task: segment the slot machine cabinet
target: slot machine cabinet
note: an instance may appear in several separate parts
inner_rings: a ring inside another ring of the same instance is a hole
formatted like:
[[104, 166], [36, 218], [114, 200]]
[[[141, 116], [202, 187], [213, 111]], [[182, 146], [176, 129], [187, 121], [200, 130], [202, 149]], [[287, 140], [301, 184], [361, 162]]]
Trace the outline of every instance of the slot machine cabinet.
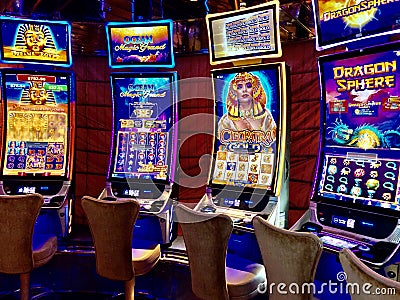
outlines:
[[[249, 244], [258, 249], [254, 236], [251, 221], [254, 216], [260, 215], [277, 226], [283, 227], [287, 226], [289, 153], [289, 134], [287, 108], [288, 99], [286, 77], [289, 71], [287, 66], [283, 63], [270, 63], [272, 64], [253, 65], [224, 69], [217, 69], [212, 71], [215, 102], [215, 119], [213, 162], [209, 176], [210, 180], [205, 194], [194, 210], [205, 212], [214, 212], [226, 214], [233, 217], [235, 232], [240, 238], [231, 240], [231, 250], [249, 257]], [[245, 101], [253, 103], [250, 115], [246, 116], [241, 113], [241, 102], [243, 109]], [[257, 260], [256, 254], [250, 259]], [[247, 247], [242, 247], [244, 239]], [[240, 100], [240, 92], [244, 96]]]
[[74, 79], [73, 73], [60, 71], [47, 71], [7, 69], [3, 69], [1, 73], [3, 116], [2, 134], [3, 140], [0, 191], [1, 195], [14, 195], [32, 193], [40, 193], [44, 198], [44, 204], [35, 227], [35, 233], [53, 233], [60, 237], [66, 237], [71, 230], [71, 197], [73, 164], [74, 158], [73, 151], [75, 123], [75, 101], [73, 93]]
[[[173, 68], [175, 65], [173, 49], [173, 24], [171, 20], [153, 20], [146, 22], [110, 22], [106, 24], [109, 67], [113, 69], [122, 68], [129, 68], [132, 72], [120, 73], [112, 73], [111, 78], [113, 109], [113, 132], [108, 175], [107, 174], [106, 186], [98, 198], [111, 200], [129, 198], [136, 198], [141, 203], [141, 210], [135, 228], [133, 243], [158, 243], [164, 246], [168, 246], [174, 238], [175, 228], [172, 218], [172, 200], [177, 198], [177, 185], [174, 186], [177, 151], [178, 116], [177, 103], [177, 72], [170, 72], [158, 71], [157, 68]], [[138, 248], [143, 245], [133, 245]]]
[[144, 73], [112, 73], [111, 79], [113, 94], [113, 110], [114, 114], [113, 131], [113, 139], [108, 176], [106, 186], [99, 198], [110, 200], [129, 198], [137, 199], [141, 206], [139, 220], [135, 228], [135, 240], [145, 240], [152, 238], [158, 243], [165, 245], [170, 244], [174, 238], [175, 230], [172, 219], [172, 199], [178, 197], [174, 181], [177, 151], [177, 76], [176, 72], [160, 72], [156, 73], [146, 72]]
[[[398, 55], [400, 48], [399, 42], [321, 57], [318, 62], [320, 74], [321, 98], [321, 125], [320, 146], [313, 189], [308, 212], [293, 226], [293, 230], [310, 231], [318, 235], [323, 240], [325, 252], [335, 254], [343, 248], [349, 248], [362, 260], [385, 276], [398, 280], [398, 270], [400, 234], [399, 177], [400, 163], [399, 159], [400, 141], [399, 77], [397, 67], [400, 61]], [[344, 70], [351, 76], [345, 76], [340, 72]]]

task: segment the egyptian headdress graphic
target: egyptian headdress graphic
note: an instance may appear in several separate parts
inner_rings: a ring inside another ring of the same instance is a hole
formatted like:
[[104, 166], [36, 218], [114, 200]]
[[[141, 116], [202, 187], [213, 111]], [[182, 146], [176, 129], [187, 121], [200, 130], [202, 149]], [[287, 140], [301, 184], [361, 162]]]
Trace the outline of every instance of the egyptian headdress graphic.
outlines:
[[14, 47], [13, 51], [21, 52], [21, 55], [26, 56], [42, 56], [51, 57], [55, 58], [58, 57], [58, 52], [50, 29], [48, 26], [40, 24], [21, 24], [18, 29]]
[[29, 88], [24, 89], [21, 96], [20, 103], [23, 104], [46, 105], [55, 105], [56, 103], [55, 99], [54, 94], [51, 90], [46, 90], [46, 89], [43, 82], [41, 81], [31, 81], [30, 84]]

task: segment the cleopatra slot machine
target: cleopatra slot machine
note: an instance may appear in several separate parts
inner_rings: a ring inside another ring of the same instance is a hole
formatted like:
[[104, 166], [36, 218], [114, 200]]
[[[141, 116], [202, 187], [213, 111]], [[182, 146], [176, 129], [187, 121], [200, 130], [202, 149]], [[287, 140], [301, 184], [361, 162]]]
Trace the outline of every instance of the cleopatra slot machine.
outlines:
[[[255, 64], [249, 64], [248, 58], [253, 55], [263, 57], [275, 57], [280, 55], [278, 23], [278, 2], [267, 2], [269, 3], [233, 12], [207, 16], [210, 44], [210, 60], [212, 64], [229, 61], [243, 60], [244, 65], [228, 68], [211, 70], [214, 95], [214, 117], [215, 121], [213, 159], [206, 193], [194, 209], [204, 212], [215, 212], [229, 215], [234, 220], [235, 236], [230, 239], [228, 251], [249, 258], [254, 261], [259, 261], [258, 252], [248, 249], [258, 249], [251, 222], [254, 215], [263, 215], [269, 222], [282, 227], [286, 226], [288, 205], [289, 131], [287, 110], [288, 92], [287, 78], [289, 70], [285, 63]], [[249, 28], [247, 33], [245, 29], [243, 35], [239, 34], [243, 28]]]
[[313, 232], [319, 236], [323, 242], [325, 251], [336, 253], [343, 248], [352, 249], [360, 259], [383, 272], [389, 272], [389, 277], [397, 279], [397, 265], [392, 267], [392, 263], [396, 258], [400, 241], [400, 175], [400, 88], [399, 84], [400, 76], [396, 67], [400, 62], [400, 43], [393, 43], [380, 46], [320, 57], [318, 61], [320, 72], [321, 94], [321, 129], [319, 157], [317, 164], [314, 187], [312, 192], [309, 211], [296, 225], [294, 229]]
[[[268, 64], [213, 70], [212, 74], [215, 100], [215, 120], [214, 161], [206, 194], [196, 207], [199, 211], [224, 213], [232, 217], [236, 231], [242, 231], [241, 237], [245, 238], [247, 232], [252, 232], [251, 220], [256, 215], [261, 215], [277, 226], [284, 226], [288, 205], [288, 131], [286, 111], [287, 100], [286, 83], [286, 67], [284, 63]], [[252, 107], [244, 108], [246, 103], [252, 103]]]
[[62, 237], [67, 236], [71, 229], [71, 207], [72, 203], [71, 186], [73, 178], [75, 112], [74, 75], [69, 71], [53, 71], [54, 66], [69, 67], [72, 62], [70, 41], [71, 33], [70, 23], [63, 21], [42, 21], [1, 17], [0, 26], [1, 62], [8, 64], [16, 63], [32, 65], [31, 69], [1, 69], [1, 91], [3, 115], [2, 137], [0, 194], [11, 195], [38, 193], [44, 196], [44, 204], [35, 227], [35, 233], [50, 233]]
[[[111, 200], [126, 198], [133, 198], [138, 200], [141, 206], [139, 217], [136, 223], [133, 242], [135, 247], [140, 246], [136, 244], [148, 241], [164, 245], [169, 245], [175, 237], [175, 231], [172, 219], [172, 198], [177, 196], [176, 188], [174, 184], [177, 152], [177, 72], [158, 71], [137, 72], [138, 66], [143, 67], [174, 66], [171, 35], [172, 27], [172, 22], [163, 20], [154, 22], [118, 23], [109, 23], [107, 28], [110, 47], [110, 66], [115, 67], [127, 66], [136, 68], [136, 72], [112, 73], [111, 78], [113, 109], [113, 137], [109, 168], [106, 186], [99, 198]], [[146, 44], [148, 51], [143, 51]]]

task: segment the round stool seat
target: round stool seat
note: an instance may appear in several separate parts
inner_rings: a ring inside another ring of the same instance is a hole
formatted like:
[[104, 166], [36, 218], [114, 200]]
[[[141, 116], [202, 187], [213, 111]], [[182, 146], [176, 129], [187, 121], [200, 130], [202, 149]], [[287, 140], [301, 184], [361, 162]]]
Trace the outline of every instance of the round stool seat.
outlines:
[[43, 265], [49, 261], [54, 255], [57, 250], [57, 238], [56, 236], [46, 235], [36, 234], [38, 235], [34, 235], [32, 244], [33, 254], [34, 268], [39, 267]]
[[237, 256], [232, 254], [228, 254], [227, 257], [226, 278], [229, 296], [230, 299], [243, 300], [252, 298], [257, 295], [259, 285], [266, 281], [266, 275], [264, 266], [262, 265]]
[[161, 249], [159, 244], [158, 244], [153, 247], [146, 249], [132, 249], [132, 261], [135, 272], [135, 276], [137, 276], [145, 274], [149, 272], [156, 264], [159, 260], [161, 256]]

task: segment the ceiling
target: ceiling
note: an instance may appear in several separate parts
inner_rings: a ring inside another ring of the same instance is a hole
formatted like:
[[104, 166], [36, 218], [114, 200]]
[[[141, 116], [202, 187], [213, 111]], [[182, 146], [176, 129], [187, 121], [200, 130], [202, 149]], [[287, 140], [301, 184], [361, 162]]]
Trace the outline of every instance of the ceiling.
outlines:
[[[105, 55], [106, 45], [104, 26], [106, 21], [122, 21], [158, 19], [174, 19], [174, 39], [176, 52], [185, 53], [205, 50], [208, 46], [204, 18], [209, 13], [216, 13], [234, 10], [240, 0], [105, 0], [0, 0], [0, 14], [27, 17], [37, 19], [45, 19], [49, 20], [56, 19], [68, 20], [72, 22], [72, 42], [74, 54], [89, 55]], [[282, 0], [280, 4], [280, 24], [281, 42], [287, 42], [300, 39], [307, 39], [315, 37], [311, 0]], [[258, 0], [246, 0], [247, 7], [266, 2]], [[193, 37], [185, 36], [194, 29], [198, 33], [193, 42]]]

